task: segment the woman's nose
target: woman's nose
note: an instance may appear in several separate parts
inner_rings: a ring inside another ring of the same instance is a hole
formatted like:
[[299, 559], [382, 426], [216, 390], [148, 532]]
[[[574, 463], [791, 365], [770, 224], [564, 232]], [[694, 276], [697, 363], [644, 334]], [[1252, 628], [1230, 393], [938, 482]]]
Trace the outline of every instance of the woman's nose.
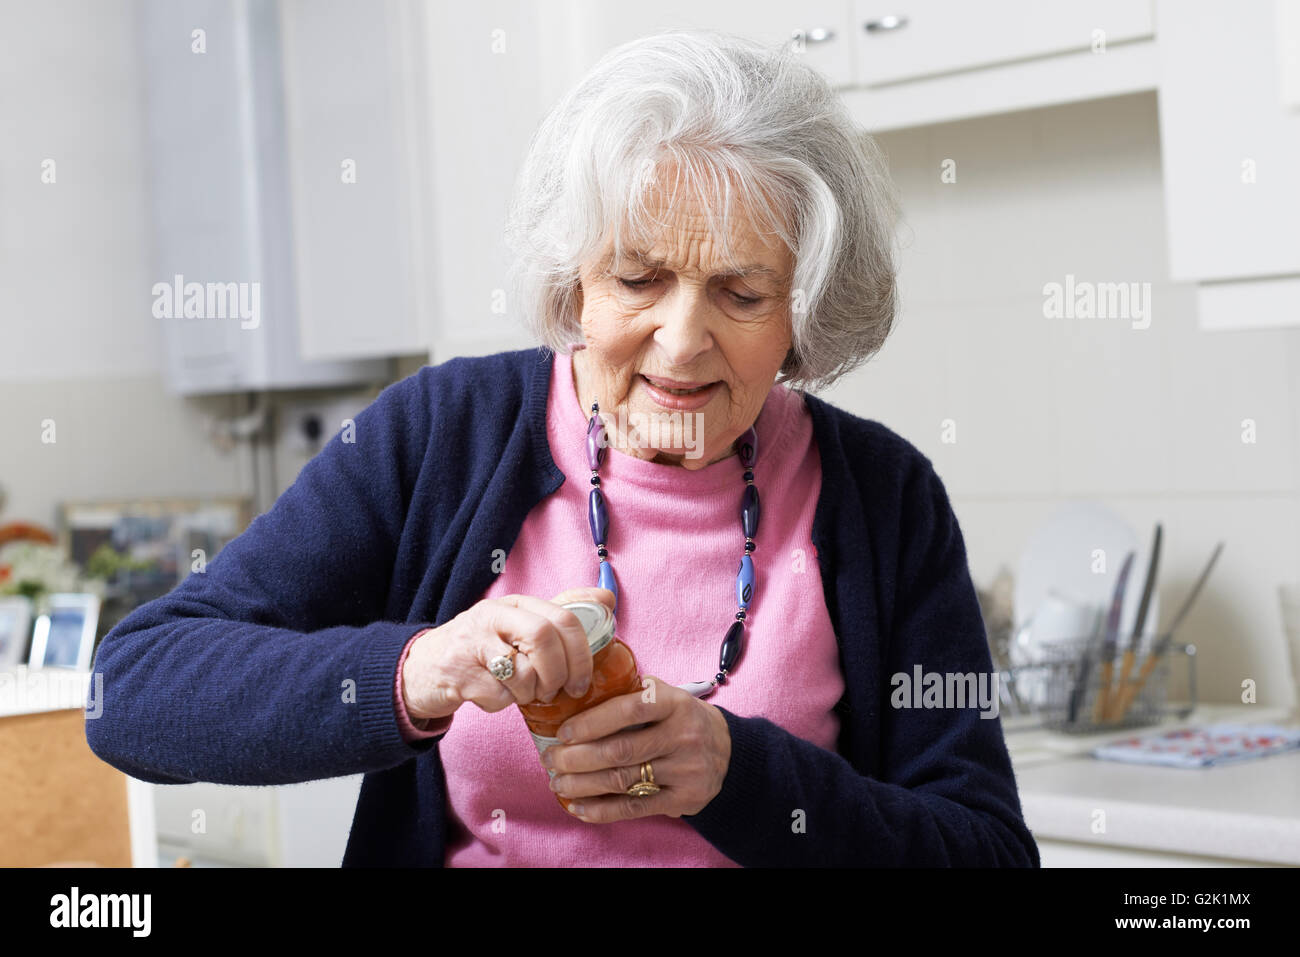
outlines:
[[655, 339], [667, 359], [676, 367], [685, 367], [699, 355], [709, 350], [713, 344], [709, 322], [711, 307], [707, 291], [701, 289], [685, 288], [679, 290], [672, 300], [662, 305], [661, 320], [655, 332]]

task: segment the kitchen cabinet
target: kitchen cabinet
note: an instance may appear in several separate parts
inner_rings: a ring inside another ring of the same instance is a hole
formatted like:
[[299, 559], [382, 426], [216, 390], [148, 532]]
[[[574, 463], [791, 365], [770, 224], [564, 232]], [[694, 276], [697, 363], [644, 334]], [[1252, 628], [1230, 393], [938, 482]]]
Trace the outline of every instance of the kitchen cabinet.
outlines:
[[854, 40], [857, 48], [857, 85], [873, 86], [1073, 52], [1093, 50], [1094, 44], [1112, 45], [1152, 37], [1154, 31], [1151, 4], [1132, 0], [1058, 0], [1049, 4], [1036, 0], [992, 0], [982, 3], [954, 3], [949, 0], [902, 0], [896, 3], [877, 0], [856, 0]]
[[[343, 858], [363, 777], [359, 774], [277, 786], [240, 786], [205, 783], [154, 787], [159, 855], [164, 862], [186, 857], [197, 866], [230, 867], [338, 867]], [[203, 828], [196, 827], [196, 812], [202, 810]]]
[[1212, 0], [1162, 1], [1160, 6], [1162, 75], [1159, 112], [1165, 183], [1170, 273], [1174, 280], [1206, 281], [1300, 274], [1300, 108], [1284, 104], [1275, 8], [1272, 3], [1237, 4], [1228, 12]]
[[368, 4], [287, 0], [280, 4], [288, 175], [292, 202], [293, 246], [302, 355], [310, 360], [410, 354], [425, 348], [431, 287], [425, 242], [431, 216], [425, 173], [429, 162], [429, 126], [424, 121], [426, 56], [437, 51], [422, 46], [422, 6], [409, 0], [389, 0]]
[[166, 862], [182, 857], [206, 866], [281, 867], [275, 838], [278, 823], [274, 788], [233, 786], [199, 782], [191, 784], [155, 786], [155, 816], [159, 855]]
[[1151, 3], [1140, 0], [1037, 2], [1033, 0], [994, 0], [978, 4], [951, 3], [946, 0], [906, 0], [897, 4], [871, 0], [854, 0], [853, 30], [856, 70], [853, 84], [842, 93], [855, 119], [871, 131], [885, 131], [1151, 90], [1157, 87], [1156, 26]]
[[1300, 72], [1300, 17], [1286, 15], [1286, 2], [1239, 4], [1228, 10], [1212, 0], [1159, 0], [1161, 81], [1159, 110], [1170, 275], [1175, 280], [1197, 282], [1201, 326], [1210, 329], [1237, 329], [1300, 324], [1300, 159], [1300, 107], [1291, 91]]
[[785, 0], [699, 2], [670, 0], [644, 8], [628, 8], [592, 0], [577, 0], [559, 9], [573, 17], [574, 79], [602, 53], [617, 44], [662, 29], [705, 28], [734, 33], [771, 46], [789, 45], [839, 89], [857, 120], [870, 130], [880, 131], [1156, 88], [1152, 3], [1134, 0], [1036, 2], [1032, 0], [992, 0], [979, 4], [954, 3], [949, 0], [907, 0], [893, 5], [874, 0], [823, 0], [799, 5]]
[[166, 344], [168, 384], [172, 391], [187, 395], [280, 388], [317, 387], [381, 380], [386, 370], [382, 362], [310, 361], [301, 354], [298, 318], [303, 276], [295, 284], [282, 108], [277, 7], [271, 2], [228, 3], [221, 0], [187, 0], [183, 2], [149, 2], [142, 6], [140, 44], [146, 77], [146, 122], [153, 231], [153, 313]]
[[425, 117], [433, 144], [426, 172], [434, 217], [427, 249], [429, 269], [439, 279], [431, 294], [432, 312], [427, 341], [433, 362], [454, 355], [484, 354], [528, 345], [532, 343], [509, 299], [508, 258], [502, 235], [516, 175], [534, 130], [581, 69], [573, 49], [582, 25], [569, 17], [568, 4], [519, 3], [514, 0], [485, 0], [472, 4], [439, 4], [423, 24], [422, 44], [429, 52]]
[[137, 867], [158, 866], [152, 786], [124, 774], [100, 760], [88, 747], [84, 726], [101, 713], [103, 687], [90, 673], [59, 669], [29, 669], [23, 666], [0, 672], [0, 826], [0, 867], [66, 866]]
[[571, 9], [576, 24], [581, 24], [582, 59], [588, 67], [607, 49], [650, 33], [678, 29], [710, 29], [735, 34], [768, 46], [792, 45], [836, 87], [855, 85], [853, 10], [851, 0], [813, 0], [796, 4], [786, 0], [709, 0], [668, 0], [644, 6], [612, 4], [604, 0], [578, 0]]

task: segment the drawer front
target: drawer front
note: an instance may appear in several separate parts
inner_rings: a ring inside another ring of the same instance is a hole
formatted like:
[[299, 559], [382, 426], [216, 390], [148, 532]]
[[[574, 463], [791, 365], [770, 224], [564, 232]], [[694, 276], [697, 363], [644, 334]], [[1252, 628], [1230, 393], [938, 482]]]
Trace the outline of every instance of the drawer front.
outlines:
[[978, 3], [954, 3], [949, 0], [900, 0], [896, 4], [879, 0], [855, 0], [855, 25], [858, 84], [872, 86], [1094, 48], [1095, 31], [1103, 31], [1105, 45], [1154, 35], [1152, 5], [1142, 0], [988, 0]]
[[589, 40], [591, 60], [615, 45], [650, 33], [676, 29], [712, 29], [736, 34], [769, 46], [791, 45], [836, 87], [853, 84], [852, 56], [855, 39], [851, 28], [852, 0], [809, 0], [800, 4], [777, 0], [663, 0], [649, 5], [613, 4], [603, 0], [581, 0], [580, 12], [583, 34]]

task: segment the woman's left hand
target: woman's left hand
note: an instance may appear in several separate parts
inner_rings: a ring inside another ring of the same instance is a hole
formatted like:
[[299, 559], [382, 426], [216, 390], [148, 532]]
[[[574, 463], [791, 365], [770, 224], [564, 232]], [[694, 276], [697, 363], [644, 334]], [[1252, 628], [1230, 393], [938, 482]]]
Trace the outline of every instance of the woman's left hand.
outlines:
[[[643, 690], [608, 700], [566, 721], [558, 733], [563, 743], [549, 747], [544, 754], [542, 763], [555, 772], [551, 789], [573, 803], [573, 814], [590, 823], [604, 823], [653, 815], [677, 816], [698, 814], [720, 791], [730, 763], [731, 741], [725, 718], [716, 707], [654, 677], [643, 678]], [[641, 764], [648, 761], [661, 791], [646, 797], [633, 797], [625, 791], [641, 779]], [[635, 730], [622, 730], [641, 723], [649, 725]]]

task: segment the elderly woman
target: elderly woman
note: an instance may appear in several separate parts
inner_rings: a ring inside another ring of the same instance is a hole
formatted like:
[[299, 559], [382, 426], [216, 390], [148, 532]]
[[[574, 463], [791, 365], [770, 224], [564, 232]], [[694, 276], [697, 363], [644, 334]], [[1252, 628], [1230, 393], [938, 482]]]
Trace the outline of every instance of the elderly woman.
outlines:
[[[854, 127], [828, 84], [795, 57], [710, 33], [673, 33], [630, 43], [608, 54], [544, 121], [523, 168], [510, 222], [521, 308], [548, 348], [443, 362], [390, 387], [306, 467], [291, 488], [202, 572], [128, 616], [103, 640], [94, 668], [104, 674], [103, 717], [86, 723], [90, 746], [106, 761], [145, 781], [274, 784], [365, 772], [344, 865], [1038, 865], [1037, 849], [1024, 823], [996, 708], [898, 690], [918, 675], [988, 678], [992, 664], [957, 522], [931, 462], [898, 435], [806, 394], [855, 368], [881, 347], [895, 314], [892, 191], [874, 144]], [[636, 654], [645, 690], [616, 696], [566, 721], [554, 742], [535, 742], [515, 706], [586, 692], [593, 659], [580, 621], [559, 603], [578, 597], [616, 608], [617, 634]]]

